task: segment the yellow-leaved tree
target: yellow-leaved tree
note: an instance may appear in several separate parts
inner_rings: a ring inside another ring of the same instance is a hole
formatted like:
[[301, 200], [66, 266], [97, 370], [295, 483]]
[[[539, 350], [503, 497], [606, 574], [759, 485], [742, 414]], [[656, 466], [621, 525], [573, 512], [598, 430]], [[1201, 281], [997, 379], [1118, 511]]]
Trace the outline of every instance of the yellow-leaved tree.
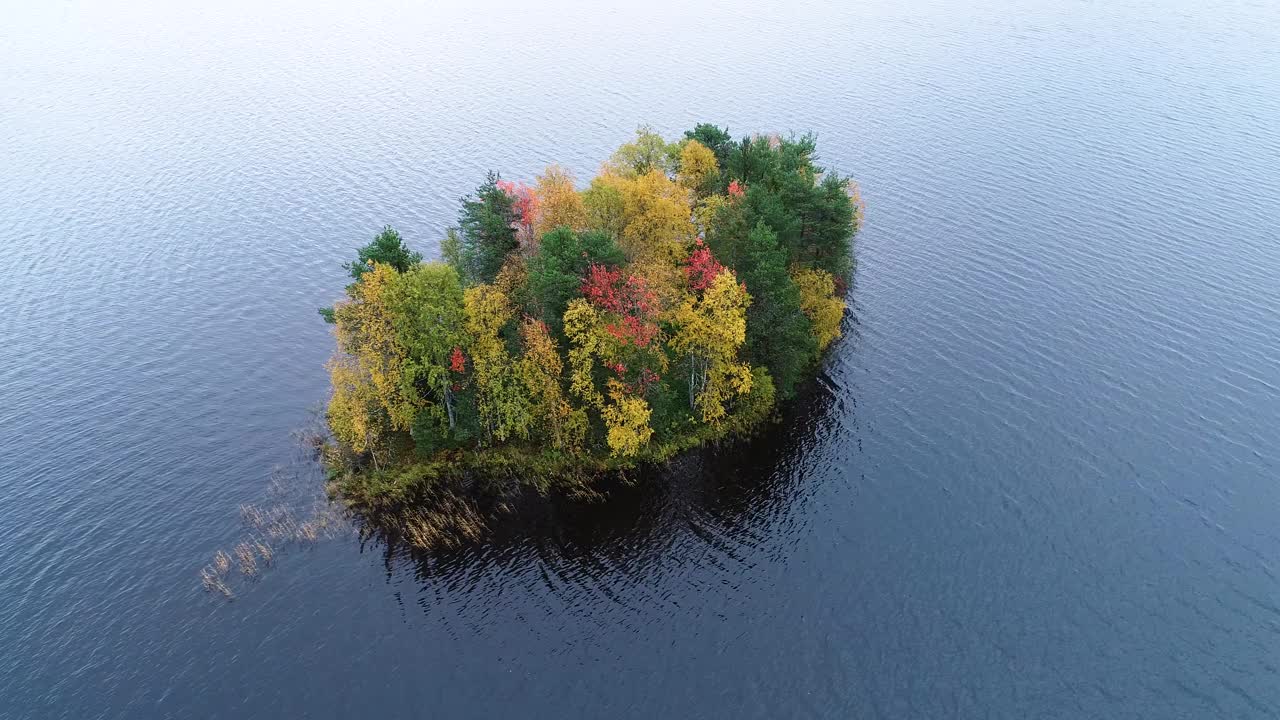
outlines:
[[570, 302], [563, 318], [565, 333], [569, 340], [570, 390], [572, 394], [599, 411], [606, 428], [606, 440], [612, 454], [616, 456], [634, 456], [647, 444], [653, 433], [649, 424], [651, 409], [646, 399], [632, 393], [619, 379], [611, 378], [606, 381], [604, 394], [599, 390], [593, 377], [597, 361], [607, 365], [618, 362], [619, 339], [607, 331], [604, 313], [581, 297]]
[[749, 365], [738, 360], [739, 351], [745, 342], [746, 328], [746, 310], [751, 300], [745, 288], [739, 284], [731, 270], [723, 269], [699, 296], [688, 294], [672, 315], [672, 321], [679, 327], [670, 344], [672, 349], [686, 358], [689, 366], [689, 396], [691, 408], [698, 410], [704, 422], [717, 426], [727, 415], [726, 403], [751, 391], [752, 373]]
[[653, 434], [650, 424], [651, 408], [644, 398], [629, 393], [626, 387], [618, 379], [610, 378], [607, 382], [607, 391], [612, 402], [602, 407], [601, 414], [607, 430], [607, 442], [613, 454], [617, 456], [634, 456], [647, 444]]
[[378, 454], [384, 434], [385, 412], [378, 401], [371, 380], [354, 357], [336, 353], [327, 364], [331, 379], [332, 391], [326, 413], [330, 429], [337, 440], [357, 454], [370, 453], [376, 468], [379, 463]]
[[649, 126], [637, 127], [635, 140], [620, 146], [605, 164], [605, 170], [627, 177], [641, 175], [655, 171], [664, 174], [672, 163], [675, 146], [669, 144]]
[[514, 316], [514, 310], [506, 295], [494, 285], [481, 284], [467, 288], [464, 294], [465, 327], [470, 338], [477, 413], [488, 437], [498, 443], [510, 439], [528, 439], [531, 419], [530, 400], [503, 340], [499, 333]]
[[686, 141], [681, 148], [679, 158], [678, 180], [681, 185], [699, 197], [708, 193], [720, 175], [715, 153], [698, 141], [690, 139]]
[[[349, 290], [350, 299], [334, 307], [335, 332], [340, 353], [350, 356], [359, 368], [357, 375], [371, 386], [368, 390], [361, 390], [361, 394], [369, 392], [386, 414], [391, 430], [407, 430], [424, 401], [405, 378], [408, 354], [397, 333], [396, 318], [391, 306], [391, 299], [400, 274], [388, 264], [372, 263], [370, 267]], [[345, 378], [350, 384], [353, 374]], [[334, 366], [345, 366], [345, 362]]]
[[628, 258], [630, 272], [645, 279], [663, 307], [669, 307], [677, 300], [680, 278], [679, 263], [687, 256], [696, 232], [691, 218], [690, 193], [663, 173], [655, 170], [632, 178], [601, 176], [602, 192], [616, 190], [621, 200], [621, 232], [618, 236], [618, 244]]
[[694, 233], [688, 196], [684, 189], [664, 174], [655, 170], [618, 184], [622, 194], [625, 225], [620, 240], [620, 245], [629, 258], [639, 263], [654, 262], [676, 263], [685, 255]]
[[621, 186], [627, 182], [621, 176], [611, 173], [604, 173], [592, 179], [589, 188], [583, 192], [582, 196], [588, 227], [609, 233], [615, 240], [621, 237], [625, 225], [624, 204]]
[[537, 177], [535, 191], [538, 199], [540, 211], [534, 225], [535, 235], [540, 238], [543, 234], [558, 227], [564, 226], [578, 232], [587, 228], [587, 213], [582, 197], [577, 191], [572, 177], [569, 172], [557, 165], [553, 165], [546, 168], [543, 174]]
[[802, 269], [792, 273], [792, 278], [799, 290], [801, 309], [809, 317], [813, 333], [818, 345], [819, 351], [825, 350], [833, 341], [841, 336], [841, 323], [845, 307], [844, 301], [835, 296], [835, 283], [832, 274], [820, 269]]
[[520, 334], [524, 351], [518, 363], [518, 371], [530, 398], [530, 410], [536, 425], [534, 433], [548, 441], [555, 449], [571, 449], [580, 447], [586, 433], [587, 421], [585, 412], [574, 408], [565, 396], [561, 385], [563, 370], [563, 363], [554, 340], [545, 324], [533, 318], [525, 318], [520, 327]]
[[568, 353], [570, 369], [570, 392], [588, 405], [598, 408], [604, 405], [604, 398], [595, 385], [593, 374], [596, 357], [601, 354], [605, 340], [602, 332], [603, 322], [599, 311], [582, 298], [575, 298], [569, 302], [563, 318], [565, 334], [571, 345]]

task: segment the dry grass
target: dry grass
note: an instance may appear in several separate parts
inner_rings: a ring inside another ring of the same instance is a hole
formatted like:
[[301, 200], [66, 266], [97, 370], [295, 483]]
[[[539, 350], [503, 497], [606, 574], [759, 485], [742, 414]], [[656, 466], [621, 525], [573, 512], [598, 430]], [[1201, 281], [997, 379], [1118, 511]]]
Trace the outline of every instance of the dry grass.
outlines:
[[234, 554], [239, 561], [239, 568], [242, 574], [249, 576], [253, 576], [257, 575], [258, 569], [256, 559], [254, 546], [247, 542], [242, 542], [235, 547]]
[[259, 540], [254, 541], [254, 547], [258, 554], [261, 558], [265, 566], [270, 567], [274, 561], [274, 551], [270, 546]]
[[465, 541], [475, 541], [482, 537], [488, 528], [484, 518], [473, 501], [451, 494], [443, 494], [431, 502], [407, 511], [400, 517], [399, 522], [403, 536], [408, 543], [420, 549], [429, 549], [443, 547], [455, 547]]
[[229, 600], [235, 598], [231, 574], [234, 565], [243, 578], [257, 578], [267, 569], [274, 566], [284, 550], [290, 547], [302, 547], [352, 532], [353, 528], [340, 509], [331, 505], [323, 495], [323, 482], [316, 477], [315, 450], [318, 442], [314, 433], [304, 431], [299, 433], [305, 455], [296, 465], [274, 471], [266, 485], [266, 500], [258, 504], [241, 504], [239, 514], [245, 533], [230, 551], [217, 550], [211, 562], [199, 570], [202, 585], [206, 591], [220, 595]]
[[207, 592], [215, 592], [221, 594], [228, 600], [234, 597], [233, 592], [225, 580], [225, 572], [220, 572], [212, 565], [207, 565], [201, 569], [200, 574], [203, 586]]

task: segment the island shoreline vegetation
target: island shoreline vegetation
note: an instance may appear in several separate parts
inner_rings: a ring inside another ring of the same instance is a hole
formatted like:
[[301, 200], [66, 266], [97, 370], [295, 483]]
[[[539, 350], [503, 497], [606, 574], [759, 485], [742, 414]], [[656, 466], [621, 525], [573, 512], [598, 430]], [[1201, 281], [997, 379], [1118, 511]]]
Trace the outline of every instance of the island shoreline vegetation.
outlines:
[[[702, 123], [671, 143], [644, 126], [608, 160], [584, 190], [565, 169], [552, 165], [531, 184], [511, 182], [493, 173], [463, 201], [458, 223], [441, 242], [441, 261], [425, 261], [388, 226], [346, 266], [352, 280], [342, 301], [319, 312], [333, 325], [338, 348], [328, 364], [333, 389], [325, 414], [330, 437], [321, 449], [331, 492], [353, 509], [374, 513], [411, 507], [429, 497], [457, 498], [459, 489], [497, 496], [530, 489], [591, 495], [593, 479], [659, 465], [690, 449], [752, 434], [773, 418], [778, 404], [794, 397], [840, 332], [853, 266], [852, 241], [862, 220], [861, 200], [853, 180], [817, 166], [815, 136], [750, 136], [734, 141], [726, 129]], [[468, 532], [455, 512], [432, 533]]]

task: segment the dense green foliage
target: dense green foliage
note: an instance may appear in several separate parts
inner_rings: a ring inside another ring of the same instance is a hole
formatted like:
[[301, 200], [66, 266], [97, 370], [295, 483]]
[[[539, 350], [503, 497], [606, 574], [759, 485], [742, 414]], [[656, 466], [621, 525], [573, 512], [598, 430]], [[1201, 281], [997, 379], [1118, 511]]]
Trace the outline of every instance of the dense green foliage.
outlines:
[[753, 136], [737, 141], [717, 126], [702, 124], [673, 144], [644, 127], [614, 154], [585, 190], [578, 191], [567, 171], [553, 165], [531, 186], [502, 180], [494, 173], [463, 203], [458, 224], [440, 245], [444, 262], [422, 262], [389, 227], [358, 252], [345, 300], [322, 312], [334, 325], [339, 348], [329, 365], [334, 389], [326, 416], [335, 441], [328, 450], [332, 469], [366, 496], [404, 493], [405, 484], [499, 468], [525, 467], [534, 482], [662, 460], [706, 442], [750, 431], [769, 417], [777, 401], [789, 398], [839, 332], [860, 209], [853, 183], [816, 165], [814, 137]]

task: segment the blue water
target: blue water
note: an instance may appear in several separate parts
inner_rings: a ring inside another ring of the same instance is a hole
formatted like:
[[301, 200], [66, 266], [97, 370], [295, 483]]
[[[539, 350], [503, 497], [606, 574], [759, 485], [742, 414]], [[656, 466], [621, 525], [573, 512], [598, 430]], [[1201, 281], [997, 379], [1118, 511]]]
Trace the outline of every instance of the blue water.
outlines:
[[[1263, 718], [1280, 716], [1280, 11], [1269, 1], [1084, 2], [635, 3], [609, 10], [592, 3], [415, 4], [395, 2], [164, 3], [64, 0], [7, 6], [0, 34], [0, 718], [385, 717]], [[643, 121], [670, 135], [705, 120], [737, 131], [815, 130], [824, 162], [860, 179], [868, 207], [846, 335], [812, 391], [770, 437], [724, 455], [694, 458], [601, 504], [553, 504], [496, 530], [488, 542], [417, 556], [351, 531], [288, 547], [255, 579], [237, 577], [233, 602], [202, 590], [198, 569], [246, 536], [239, 505], [269, 502], [272, 467], [316, 482], [289, 436], [325, 397], [331, 338], [314, 311], [342, 292], [342, 262], [386, 222], [431, 255], [461, 197], [493, 167], [519, 179], [556, 160], [586, 176]]]

